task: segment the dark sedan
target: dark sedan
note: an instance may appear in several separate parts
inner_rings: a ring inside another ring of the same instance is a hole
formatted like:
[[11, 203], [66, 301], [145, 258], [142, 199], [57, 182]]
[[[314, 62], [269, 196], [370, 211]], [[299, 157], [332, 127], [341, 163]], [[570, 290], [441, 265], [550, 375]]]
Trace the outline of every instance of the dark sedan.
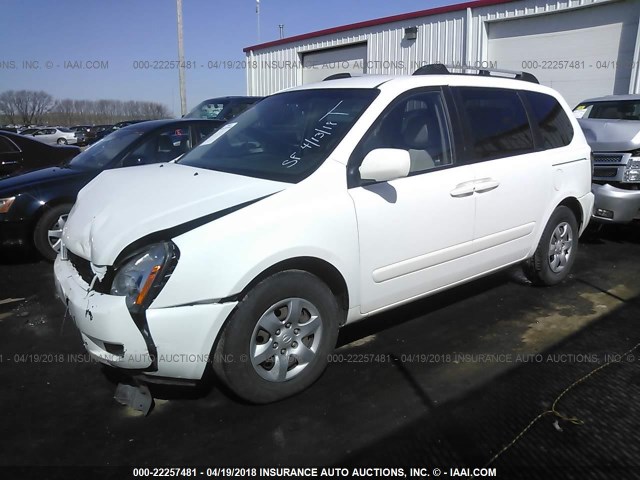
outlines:
[[0, 178], [9, 175], [16, 174], [45, 167], [60, 165], [65, 163], [80, 153], [81, 151], [78, 147], [72, 146], [54, 146], [48, 145], [29, 137], [5, 131], [0, 131]]
[[37, 170], [20, 175], [0, 179], [0, 247], [33, 245], [47, 260], [54, 260], [59, 250], [62, 230], [79, 191], [104, 170], [108, 169], [171, 161], [190, 150], [225, 123], [213, 120], [175, 119], [142, 122], [120, 129], [94, 144], [62, 166]]

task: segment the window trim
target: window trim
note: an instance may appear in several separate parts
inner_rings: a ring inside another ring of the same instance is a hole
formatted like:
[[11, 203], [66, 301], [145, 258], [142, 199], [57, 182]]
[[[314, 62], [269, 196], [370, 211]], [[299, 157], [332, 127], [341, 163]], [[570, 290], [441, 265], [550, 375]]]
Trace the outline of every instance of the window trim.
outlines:
[[[7, 140], [15, 149], [14, 151], [8, 152], [4, 152], [3, 154], [18, 154], [22, 153], [22, 149], [10, 138], [6, 136], [2, 135], [0, 135], [3, 139]], [[3, 152], [0, 152], [1, 155], [2, 153]]]
[[451, 95], [448, 91], [450, 87], [440, 86], [430, 86], [428, 87], [418, 87], [403, 92], [394, 98], [384, 109], [373, 122], [354, 148], [349, 157], [347, 164], [347, 189], [387, 182], [365, 181], [361, 180], [357, 172], [364, 158], [358, 158], [356, 154], [363, 143], [377, 126], [382, 119], [397, 105], [408, 97], [422, 93], [435, 92], [439, 92], [441, 98], [444, 111], [446, 125], [448, 129], [451, 152], [451, 163], [446, 165], [437, 166], [432, 169], [409, 173], [406, 178], [417, 176], [456, 167], [458, 165], [456, 152], [460, 145], [459, 136], [454, 129], [454, 124], [459, 127], [457, 112], [455, 118], [452, 118], [451, 109], [453, 104]]

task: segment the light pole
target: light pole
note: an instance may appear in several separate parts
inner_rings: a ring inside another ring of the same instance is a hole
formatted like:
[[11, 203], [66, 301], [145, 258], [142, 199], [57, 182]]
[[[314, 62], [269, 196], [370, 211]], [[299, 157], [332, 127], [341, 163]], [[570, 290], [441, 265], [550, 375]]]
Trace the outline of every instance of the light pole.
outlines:
[[260, 0], [256, 0], [256, 5], [257, 25], [257, 30], [258, 44], [260, 41], [261, 34], [260, 31]]
[[183, 33], [182, 8], [182, 0], [177, 0], [177, 18], [178, 40], [179, 70], [179, 81], [181, 105], [181, 115], [184, 116], [187, 112], [186, 92], [185, 83], [185, 63], [184, 56]]

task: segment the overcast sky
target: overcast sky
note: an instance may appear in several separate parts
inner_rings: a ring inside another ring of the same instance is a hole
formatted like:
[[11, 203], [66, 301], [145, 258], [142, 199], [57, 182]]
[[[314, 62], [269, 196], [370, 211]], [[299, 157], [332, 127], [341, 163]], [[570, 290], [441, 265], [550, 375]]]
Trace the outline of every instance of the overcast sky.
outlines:
[[[162, 102], [178, 115], [180, 106], [177, 69], [158, 70], [144, 67], [153, 65], [144, 62], [177, 60], [176, 0], [1, 0], [0, 19], [0, 92], [11, 89], [45, 90], [56, 98], [143, 100]], [[286, 37], [355, 22], [461, 2], [457, 0], [260, 0], [260, 39], [258, 43], [256, 0], [183, 0], [185, 59], [194, 62], [197, 68], [187, 70], [186, 77], [188, 108], [209, 97], [246, 94], [246, 77], [243, 69], [209, 68], [209, 62], [240, 62], [245, 58], [244, 47], [280, 38], [278, 24], [284, 24]], [[86, 69], [86, 61], [97, 61], [95, 70]]]

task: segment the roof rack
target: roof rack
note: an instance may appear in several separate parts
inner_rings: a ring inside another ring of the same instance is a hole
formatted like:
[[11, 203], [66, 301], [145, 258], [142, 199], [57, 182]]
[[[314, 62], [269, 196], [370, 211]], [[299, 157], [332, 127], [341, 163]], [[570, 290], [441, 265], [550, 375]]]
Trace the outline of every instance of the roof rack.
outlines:
[[[413, 73], [413, 75], [436, 75], [459, 74], [486, 76], [492, 76], [492, 73], [505, 74], [512, 75], [514, 79], [540, 84], [538, 80], [533, 74], [527, 72], [488, 68], [464, 65], [447, 65], [436, 63], [422, 66]], [[462, 70], [462, 72], [451, 72], [450, 69]], [[478, 73], [467, 73], [468, 70], [474, 70]]]
[[343, 73], [339, 73], [333, 74], [325, 78], [323, 81], [335, 80], [338, 79], [351, 78], [352, 76], [350, 73], [346, 72], [341, 72]]

